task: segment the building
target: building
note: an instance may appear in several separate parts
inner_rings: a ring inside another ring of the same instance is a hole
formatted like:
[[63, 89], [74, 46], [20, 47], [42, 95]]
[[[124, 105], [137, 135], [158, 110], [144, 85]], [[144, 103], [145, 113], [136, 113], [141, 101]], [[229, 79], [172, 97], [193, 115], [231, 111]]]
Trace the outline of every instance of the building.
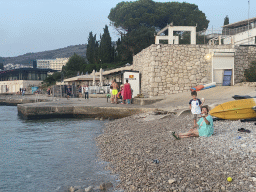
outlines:
[[55, 70], [50, 69], [46, 69], [28, 68], [21, 68], [17, 69], [7, 70], [0, 71], [0, 93], [16, 93], [20, 91], [20, 88], [25, 88], [28, 90], [32, 87], [41, 85], [42, 81], [46, 79], [47, 75], [48, 72], [52, 72]]
[[[231, 86], [246, 80], [244, 75], [245, 69], [248, 69], [253, 61], [256, 61], [256, 17], [248, 20], [241, 21], [223, 26], [222, 34], [210, 40], [208, 44], [201, 44], [179, 45], [177, 41], [175, 44], [175, 38], [172, 33], [171, 26], [166, 27], [162, 31], [169, 29], [171, 33], [169, 32], [168, 36], [156, 36], [156, 43], [144, 49], [133, 57], [133, 70], [140, 72], [141, 77], [141, 81], [140, 85], [142, 94], [149, 97], [158, 96], [187, 92], [193, 87], [200, 85], [214, 82], [218, 85], [227, 86]], [[169, 44], [161, 44], [159, 40], [169, 39]]]
[[255, 45], [256, 39], [255, 40], [256, 34], [256, 17], [234, 23], [228, 24], [223, 26], [222, 33], [217, 36], [213, 37], [209, 42], [210, 45], [217, 44], [221, 45], [222, 44], [242, 45]]
[[59, 71], [61, 71], [63, 66], [65, 66], [69, 59], [70, 58], [57, 58], [55, 59], [40, 59], [36, 60], [37, 62], [37, 68], [42, 69], [51, 69]]

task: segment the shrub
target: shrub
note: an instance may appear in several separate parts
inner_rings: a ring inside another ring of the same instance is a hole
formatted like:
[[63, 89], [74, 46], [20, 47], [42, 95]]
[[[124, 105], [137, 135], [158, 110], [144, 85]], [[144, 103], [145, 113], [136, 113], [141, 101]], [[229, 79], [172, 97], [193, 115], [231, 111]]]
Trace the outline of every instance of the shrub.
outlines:
[[244, 74], [245, 77], [247, 82], [256, 82], [256, 61], [253, 61], [248, 69], [245, 69]]

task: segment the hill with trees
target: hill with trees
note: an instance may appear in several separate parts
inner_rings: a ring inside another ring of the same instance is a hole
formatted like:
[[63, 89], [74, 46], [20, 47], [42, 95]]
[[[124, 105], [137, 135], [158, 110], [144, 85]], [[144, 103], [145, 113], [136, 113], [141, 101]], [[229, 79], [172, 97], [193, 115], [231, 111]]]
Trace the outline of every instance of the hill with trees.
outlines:
[[80, 56], [84, 58], [86, 58], [86, 54], [87, 46], [86, 44], [81, 44], [79, 45], [72, 45], [67, 47], [54, 50], [45, 51], [41, 52], [31, 53], [26, 53], [26, 54], [14, 57], [0, 57], [0, 63], [7, 64], [9, 63], [16, 64], [32, 65], [33, 61], [33, 60], [40, 59], [52, 59], [61, 58], [70, 57], [75, 53]]

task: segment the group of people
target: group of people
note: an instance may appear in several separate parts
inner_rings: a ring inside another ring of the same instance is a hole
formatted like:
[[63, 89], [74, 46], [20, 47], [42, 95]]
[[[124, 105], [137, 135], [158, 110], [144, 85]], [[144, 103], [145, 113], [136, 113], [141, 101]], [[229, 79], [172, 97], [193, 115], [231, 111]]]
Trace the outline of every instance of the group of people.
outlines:
[[111, 87], [110, 85], [111, 99], [111, 103], [116, 103], [117, 105], [117, 99], [119, 98], [123, 99], [122, 100], [121, 104], [131, 104], [132, 92], [132, 90], [130, 84], [128, 83], [128, 79], [127, 79], [125, 84], [120, 86], [120, 91], [118, 92], [119, 85], [116, 83], [116, 79], [115, 78], [112, 82]]
[[[203, 136], [208, 137], [212, 135], [214, 131], [213, 122], [213, 118], [208, 114], [209, 110], [207, 106], [203, 106], [203, 105], [205, 101], [202, 97], [202, 102], [201, 100], [197, 98], [197, 93], [196, 91], [192, 91], [191, 94], [192, 98], [189, 102], [189, 106], [192, 114], [192, 117], [194, 125], [189, 131], [185, 133], [181, 133], [177, 135], [175, 132], [172, 132], [172, 135], [177, 139], [185, 138], [190, 137], [199, 137]], [[199, 120], [197, 119], [200, 118]]]
[[26, 88], [20, 88], [20, 90], [19, 95], [20, 93], [23, 97], [25, 94]]

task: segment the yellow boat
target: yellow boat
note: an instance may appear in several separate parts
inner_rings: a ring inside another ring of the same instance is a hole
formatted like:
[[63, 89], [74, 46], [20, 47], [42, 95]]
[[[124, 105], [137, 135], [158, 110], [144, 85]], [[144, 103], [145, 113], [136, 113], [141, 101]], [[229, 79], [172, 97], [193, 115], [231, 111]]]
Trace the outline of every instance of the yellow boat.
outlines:
[[244, 99], [232, 101], [221, 104], [217, 106], [209, 112], [210, 114], [211, 115], [222, 119], [237, 120], [242, 119], [246, 119], [255, 118], [256, 116], [256, 98], [251, 98], [249, 99]]

